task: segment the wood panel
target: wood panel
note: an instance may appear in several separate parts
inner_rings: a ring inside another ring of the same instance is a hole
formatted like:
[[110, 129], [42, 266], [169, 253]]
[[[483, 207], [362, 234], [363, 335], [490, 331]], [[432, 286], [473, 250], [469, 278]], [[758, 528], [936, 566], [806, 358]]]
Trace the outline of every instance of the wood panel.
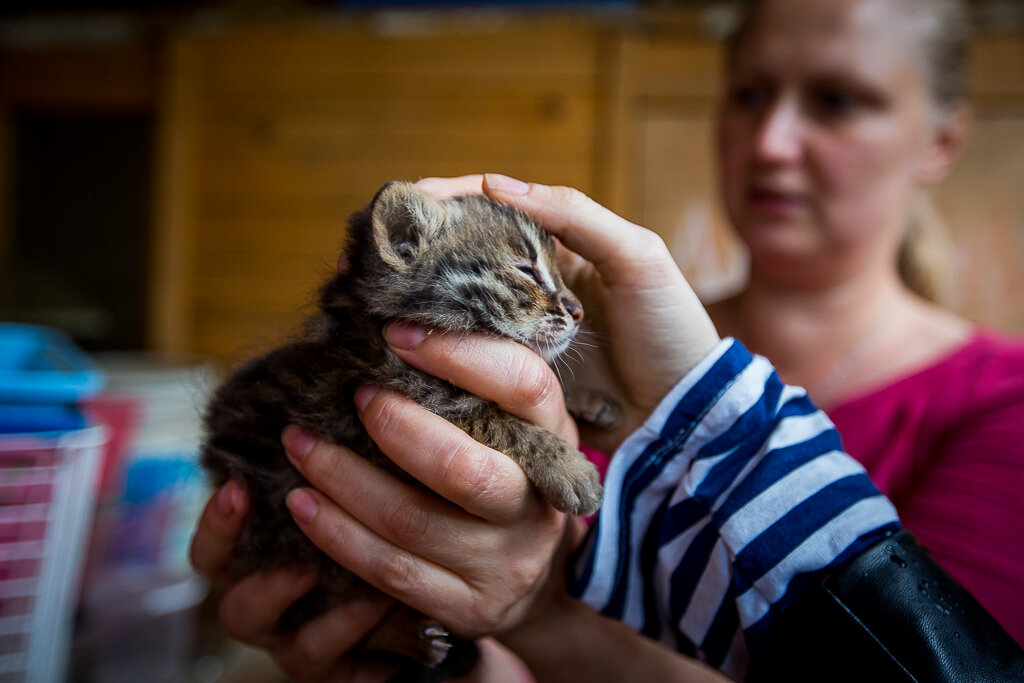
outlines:
[[640, 222], [662, 236], [688, 280], [704, 301], [711, 302], [733, 293], [741, 287], [746, 278], [746, 257], [730, 228], [720, 201], [714, 172], [713, 123], [708, 109], [693, 110], [661, 108], [649, 110], [642, 123], [644, 160], [639, 212]]
[[495, 170], [540, 181], [575, 185], [591, 193], [595, 185], [599, 36], [587, 23], [519, 18], [467, 27], [423, 18], [402, 23], [309, 21], [228, 29], [212, 34], [198, 33], [182, 38], [189, 60], [179, 60], [177, 81], [186, 83], [175, 115], [190, 123], [179, 128], [189, 159], [171, 180], [187, 203], [180, 268], [183, 280], [175, 290], [182, 307], [181, 333], [167, 334], [165, 347], [227, 359], [237, 358], [235, 348], [257, 349], [300, 320], [319, 282], [329, 273], [342, 242], [346, 217], [366, 203], [387, 180]]
[[955, 245], [953, 305], [967, 317], [1003, 329], [1024, 333], [1024, 310], [1019, 303], [1024, 288], [1024, 203], [1024, 107], [1020, 107], [1021, 116], [995, 115], [980, 112], [964, 156], [945, 183], [935, 194], [936, 203]]
[[156, 50], [138, 43], [100, 48], [88, 47], [79, 48], [71, 47], [47, 50], [0, 50], [0, 100], [8, 107], [24, 109], [99, 111], [106, 113], [117, 111], [151, 111], [155, 101], [158, 85]]
[[194, 351], [192, 322], [188, 302], [191, 284], [187, 272], [197, 226], [195, 222], [199, 191], [194, 182], [198, 155], [195, 136], [198, 104], [193, 82], [199, 69], [200, 56], [190, 41], [174, 40], [168, 46], [159, 96], [156, 149], [157, 162], [154, 193], [155, 215], [150, 266], [151, 273], [148, 329], [149, 345], [154, 350], [177, 354]]
[[988, 33], [980, 36], [973, 46], [971, 54], [971, 91], [976, 103], [983, 107], [989, 106], [1010, 105], [1020, 112], [1020, 106], [1024, 101], [1024, 37], [1019, 29], [1003, 33]]

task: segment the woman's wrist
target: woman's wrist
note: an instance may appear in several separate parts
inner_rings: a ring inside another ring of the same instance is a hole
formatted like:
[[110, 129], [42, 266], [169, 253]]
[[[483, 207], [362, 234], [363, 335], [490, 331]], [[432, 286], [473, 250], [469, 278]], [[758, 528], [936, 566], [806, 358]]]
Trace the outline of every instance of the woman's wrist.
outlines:
[[[541, 607], [536, 607], [528, 620], [497, 636], [498, 640], [521, 658], [534, 674], [539, 682], [556, 679], [564, 664], [582, 657], [583, 652], [578, 649], [577, 635], [581, 632], [580, 624], [584, 623], [577, 611], [586, 607], [574, 599], [564, 594], [553, 598]], [[559, 633], [557, 641], [551, 639], [554, 633]]]
[[637, 633], [622, 623], [602, 616], [578, 600], [564, 594], [554, 598], [528, 621], [499, 636], [499, 640], [525, 662], [539, 683], [576, 681], [601, 682], [676, 680], [720, 682], [727, 680], [719, 673], [697, 661], [682, 655]]

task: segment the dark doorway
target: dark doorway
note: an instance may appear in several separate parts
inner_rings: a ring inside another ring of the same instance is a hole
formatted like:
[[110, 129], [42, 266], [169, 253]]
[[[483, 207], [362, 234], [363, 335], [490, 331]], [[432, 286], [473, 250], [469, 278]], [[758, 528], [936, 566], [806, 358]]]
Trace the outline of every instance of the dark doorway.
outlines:
[[9, 199], [9, 250], [0, 285], [0, 318], [48, 325], [63, 329], [88, 350], [135, 350], [145, 346], [148, 253], [150, 226], [153, 120], [148, 115], [62, 115], [17, 113], [10, 118]]

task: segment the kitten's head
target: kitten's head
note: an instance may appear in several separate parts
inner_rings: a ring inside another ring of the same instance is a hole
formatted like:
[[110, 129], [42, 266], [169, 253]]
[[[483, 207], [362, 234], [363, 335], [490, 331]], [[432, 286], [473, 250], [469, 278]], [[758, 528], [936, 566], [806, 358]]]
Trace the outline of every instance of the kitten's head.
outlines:
[[[565, 287], [557, 267], [552, 238], [519, 211], [480, 196], [464, 196], [438, 202], [413, 184], [397, 181], [384, 187], [367, 210], [353, 218], [352, 241], [347, 255], [352, 273], [346, 280], [370, 312], [385, 318], [409, 321], [444, 330], [486, 332], [524, 343], [550, 362], [567, 348], [584, 315], [579, 300]], [[323, 306], [329, 314], [333, 303], [330, 285], [324, 291]]]

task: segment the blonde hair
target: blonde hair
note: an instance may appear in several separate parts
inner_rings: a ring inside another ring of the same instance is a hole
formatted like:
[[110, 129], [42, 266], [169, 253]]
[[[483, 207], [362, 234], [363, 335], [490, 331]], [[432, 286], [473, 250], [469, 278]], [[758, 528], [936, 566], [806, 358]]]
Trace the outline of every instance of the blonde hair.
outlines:
[[[905, 7], [919, 21], [923, 61], [939, 117], [946, 119], [955, 115], [955, 110], [966, 106], [968, 81], [967, 66], [970, 24], [966, 8], [962, 0], [902, 0]], [[929, 301], [948, 306], [952, 304], [955, 250], [947, 228], [929, 195], [923, 192], [913, 211], [898, 256], [898, 272], [906, 287]]]
[[[967, 57], [970, 34], [969, 16], [964, 0], [887, 0], [908, 13], [917, 26], [922, 59], [939, 120], [948, 119], [967, 103]], [[898, 256], [898, 272], [903, 283], [912, 291], [932, 302], [949, 305], [953, 289], [954, 249], [948, 231], [929, 196], [923, 192], [913, 211]], [[765, 0], [748, 0], [742, 4], [743, 14], [727, 45], [728, 58], [731, 62], [757, 8]]]
[[897, 265], [900, 279], [908, 289], [929, 301], [949, 307], [953, 304], [953, 275], [955, 271], [955, 250], [949, 231], [929, 194], [922, 192], [912, 211], [909, 224], [899, 250]]

